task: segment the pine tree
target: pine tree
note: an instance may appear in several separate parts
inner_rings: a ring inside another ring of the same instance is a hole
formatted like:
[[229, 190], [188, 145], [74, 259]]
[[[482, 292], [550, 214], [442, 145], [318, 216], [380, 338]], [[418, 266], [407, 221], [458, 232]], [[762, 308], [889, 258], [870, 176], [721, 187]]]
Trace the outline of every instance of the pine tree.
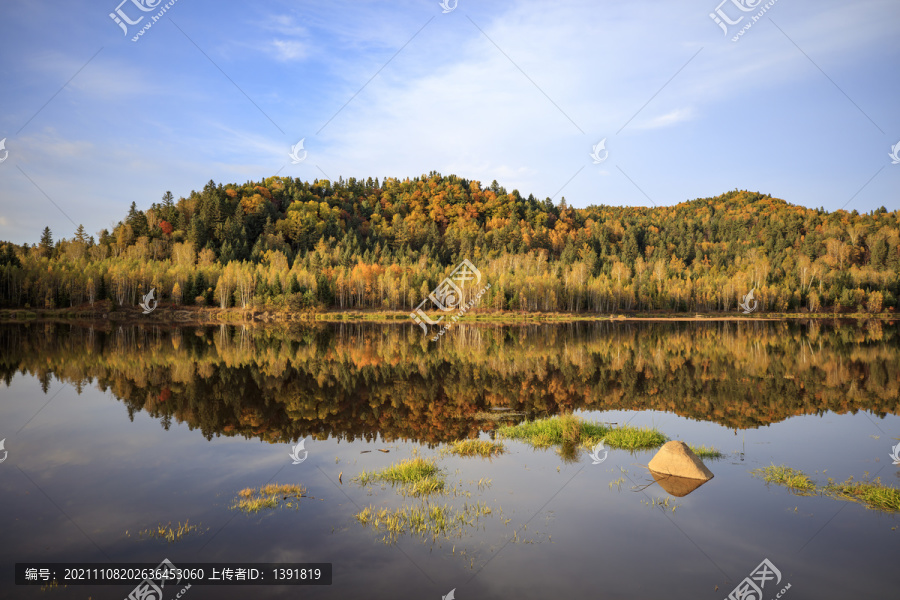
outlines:
[[53, 242], [52, 233], [48, 225], [44, 229], [41, 236], [40, 241], [39, 247], [41, 248], [43, 254], [48, 257], [52, 257], [54, 247]]

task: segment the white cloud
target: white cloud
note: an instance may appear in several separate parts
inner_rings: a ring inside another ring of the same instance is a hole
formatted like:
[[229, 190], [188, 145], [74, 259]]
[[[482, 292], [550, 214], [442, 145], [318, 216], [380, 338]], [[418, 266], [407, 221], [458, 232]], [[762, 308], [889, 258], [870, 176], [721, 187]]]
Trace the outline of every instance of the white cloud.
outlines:
[[694, 116], [694, 112], [690, 107], [675, 109], [669, 112], [637, 123], [635, 127], [639, 129], [655, 129], [667, 127], [692, 119]]
[[271, 50], [276, 59], [282, 61], [292, 61], [302, 59], [307, 56], [307, 49], [305, 44], [296, 40], [273, 40], [271, 43]]

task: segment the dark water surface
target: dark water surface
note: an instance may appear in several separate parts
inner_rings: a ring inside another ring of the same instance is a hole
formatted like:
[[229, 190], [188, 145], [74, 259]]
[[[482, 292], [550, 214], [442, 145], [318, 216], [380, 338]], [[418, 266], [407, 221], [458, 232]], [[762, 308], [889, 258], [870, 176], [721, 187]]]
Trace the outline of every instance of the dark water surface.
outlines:
[[[766, 558], [781, 571], [782, 581], [765, 585], [764, 599], [791, 585], [782, 598], [897, 598], [900, 517], [822, 496], [798, 496], [751, 475], [750, 470], [775, 463], [803, 470], [820, 483], [878, 476], [887, 485], [900, 486], [900, 468], [888, 457], [900, 434], [900, 336], [895, 323], [602, 323], [534, 326], [460, 326], [432, 344], [415, 325], [323, 325], [291, 329], [98, 327], [36, 324], [0, 326], [0, 436], [9, 455], [0, 465], [0, 596], [14, 598], [125, 598], [134, 586], [50, 588], [14, 586], [13, 565], [25, 561], [68, 562], [333, 562], [333, 585], [325, 587], [191, 587], [182, 598], [441, 598], [453, 589], [458, 600], [577, 598], [723, 599]], [[568, 412], [602, 422], [657, 427], [670, 438], [719, 448], [726, 457], [705, 462], [716, 477], [684, 497], [672, 497], [649, 476], [646, 465], [655, 452], [612, 451], [598, 466], [580, 449], [574, 460], [515, 441], [505, 441], [508, 452], [490, 461], [442, 454], [447, 442], [470, 437], [490, 438], [500, 424]], [[392, 544], [353, 517], [360, 510], [424, 505], [389, 486], [362, 486], [352, 479], [361, 471], [384, 467], [415, 454], [434, 458], [447, 475], [448, 492], [426, 501], [459, 509], [481, 503], [491, 511], [436, 540], [407, 533]], [[231, 508], [240, 490], [272, 482], [301, 484], [308, 492], [298, 503], [248, 515]], [[146, 528], [189, 521], [201, 528], [174, 543], [139, 535]], [[304, 438], [308, 459], [292, 465], [290, 447]]]

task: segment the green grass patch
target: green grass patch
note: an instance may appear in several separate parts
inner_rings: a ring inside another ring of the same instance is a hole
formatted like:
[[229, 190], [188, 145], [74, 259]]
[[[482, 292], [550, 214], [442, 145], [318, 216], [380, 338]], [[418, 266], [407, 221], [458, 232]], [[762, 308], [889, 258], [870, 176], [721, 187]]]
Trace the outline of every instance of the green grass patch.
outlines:
[[802, 494], [810, 494], [816, 492], [816, 485], [806, 474], [801, 471], [793, 469], [784, 465], [775, 466], [774, 464], [764, 468], [752, 470], [753, 474], [762, 478], [768, 483], [772, 483], [786, 487]]
[[704, 445], [699, 446], [689, 445], [690, 449], [701, 459], [719, 459], [723, 457], [723, 453], [714, 447], [708, 447]]
[[202, 534], [201, 525], [190, 525], [187, 519], [184, 524], [178, 523], [173, 527], [171, 522], [165, 525], [160, 524], [153, 528], [145, 529], [139, 532], [139, 537], [144, 537], [158, 539], [164, 539], [170, 543], [176, 542], [193, 533]]
[[483, 458], [489, 458], [501, 454], [506, 450], [502, 443], [476, 439], [468, 439], [454, 442], [446, 448], [446, 452], [463, 457], [479, 456]]
[[754, 475], [761, 476], [768, 482], [788, 487], [801, 495], [821, 494], [839, 500], [857, 502], [871, 509], [886, 512], [900, 512], [900, 491], [896, 488], [882, 484], [880, 478], [869, 481], [855, 481], [852, 477], [841, 483], [835, 483], [829, 478], [827, 486], [819, 487], [804, 473], [782, 465], [778, 466], [772, 466], [752, 471]]
[[306, 491], [304, 487], [296, 484], [275, 484], [266, 485], [259, 488], [247, 488], [240, 491], [232, 508], [237, 509], [249, 514], [275, 508], [280, 504], [293, 508], [299, 505], [299, 499], [305, 495]]
[[354, 479], [363, 485], [379, 481], [401, 486], [405, 494], [415, 496], [422, 496], [440, 492], [444, 489], [444, 475], [432, 460], [415, 457], [411, 459], [405, 459], [379, 471], [362, 471]]
[[412, 506], [404, 506], [393, 510], [386, 508], [378, 509], [371, 505], [353, 515], [362, 525], [384, 533], [382, 540], [386, 543], [394, 543], [402, 535], [409, 534], [426, 539], [461, 537], [467, 529], [476, 528], [481, 518], [492, 514], [492, 509], [483, 503], [466, 504], [461, 508], [424, 502], [420, 505]]
[[583, 446], [590, 449], [603, 439], [605, 447], [632, 450], [657, 448], [667, 441], [667, 437], [656, 429], [625, 426], [611, 427], [601, 424], [584, 420], [574, 415], [564, 415], [500, 427], [498, 431], [500, 435], [509, 439], [523, 440], [538, 448], [545, 448], [553, 446], [571, 447]]
[[827, 495], [837, 499], [861, 503], [868, 508], [888, 512], [900, 512], [900, 490], [881, 483], [880, 478], [870, 481], [854, 481], [852, 477], [841, 483], [834, 483], [829, 480], [829, 484], [823, 488], [823, 492]]

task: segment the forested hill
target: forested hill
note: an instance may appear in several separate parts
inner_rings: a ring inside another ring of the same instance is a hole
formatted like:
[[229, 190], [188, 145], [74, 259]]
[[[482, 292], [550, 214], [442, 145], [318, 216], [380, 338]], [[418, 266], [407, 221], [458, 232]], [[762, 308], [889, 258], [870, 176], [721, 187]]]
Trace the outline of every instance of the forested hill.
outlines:
[[803, 208], [763, 194], [740, 191], [659, 208], [600, 206], [577, 209], [503, 189], [496, 181], [486, 188], [478, 182], [434, 173], [412, 179], [313, 181], [276, 177], [241, 185], [208, 183], [202, 190], [176, 201], [170, 192], [144, 211], [134, 205], [113, 231], [99, 231], [96, 239], [79, 227], [72, 238], [55, 241], [48, 227], [36, 246], [5, 244], [0, 249], [0, 303], [7, 306], [62, 307], [108, 299], [120, 304], [135, 304], [152, 286], [163, 303], [212, 303], [223, 306], [411, 309], [464, 257], [472, 261], [492, 285], [479, 306], [496, 309], [609, 311], [659, 309], [690, 311], [734, 310], [740, 297], [754, 288], [761, 310], [855, 310], [878, 312], [896, 307], [900, 284], [900, 212], [881, 208], [870, 214]]

